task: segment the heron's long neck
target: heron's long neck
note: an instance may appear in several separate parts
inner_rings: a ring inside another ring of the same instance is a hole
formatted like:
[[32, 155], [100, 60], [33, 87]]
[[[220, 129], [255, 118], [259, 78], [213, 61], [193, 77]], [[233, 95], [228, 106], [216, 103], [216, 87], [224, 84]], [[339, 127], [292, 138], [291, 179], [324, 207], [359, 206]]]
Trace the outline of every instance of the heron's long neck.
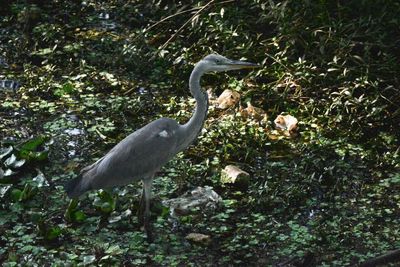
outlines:
[[194, 113], [188, 122], [182, 126], [183, 136], [181, 146], [182, 149], [190, 145], [199, 134], [202, 128], [207, 114], [208, 106], [208, 96], [206, 92], [201, 89], [200, 84], [200, 79], [203, 73], [203, 71], [197, 65], [191, 74], [189, 82], [190, 91], [196, 101], [196, 107]]

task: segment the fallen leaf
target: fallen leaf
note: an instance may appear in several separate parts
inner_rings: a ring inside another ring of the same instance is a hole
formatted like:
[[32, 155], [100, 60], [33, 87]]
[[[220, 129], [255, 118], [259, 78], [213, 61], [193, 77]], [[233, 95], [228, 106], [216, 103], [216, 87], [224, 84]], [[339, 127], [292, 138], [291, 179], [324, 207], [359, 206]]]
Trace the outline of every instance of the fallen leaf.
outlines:
[[222, 109], [226, 109], [235, 105], [239, 102], [240, 98], [240, 94], [238, 92], [227, 89], [217, 98], [218, 108]]
[[209, 235], [207, 235], [199, 233], [189, 233], [185, 238], [189, 241], [196, 243], [207, 245], [211, 242], [211, 239]]
[[221, 183], [226, 184], [247, 184], [249, 180], [250, 174], [242, 170], [238, 167], [234, 165], [228, 165], [222, 170], [221, 175]]
[[239, 111], [242, 117], [246, 119], [249, 118], [257, 120], [267, 120], [267, 115], [265, 111], [263, 109], [256, 107], [253, 106], [250, 101], [246, 103], [248, 107], [244, 108], [240, 107]]
[[298, 121], [294, 116], [288, 115], [278, 115], [276, 119], [274, 121], [275, 127], [280, 130], [287, 131], [291, 137], [297, 134], [298, 130]]

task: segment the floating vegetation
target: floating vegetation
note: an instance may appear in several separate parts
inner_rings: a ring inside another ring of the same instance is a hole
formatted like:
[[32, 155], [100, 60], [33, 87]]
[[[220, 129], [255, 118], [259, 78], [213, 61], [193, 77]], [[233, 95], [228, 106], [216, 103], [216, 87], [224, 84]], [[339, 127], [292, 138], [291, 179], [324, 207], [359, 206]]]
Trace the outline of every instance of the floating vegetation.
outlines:
[[[48, 265], [179, 266], [352, 266], [396, 252], [400, 246], [400, 175], [399, 121], [400, 107], [399, 21], [400, 5], [397, 1], [343, 1], [339, 4], [331, 1], [196, 1], [90, 1], [5, 1], [0, 12], [0, 260], [3, 266]], [[247, 59], [263, 65], [259, 70], [227, 76], [221, 73], [207, 76], [202, 82], [210, 97], [210, 111], [200, 137], [189, 149], [178, 155], [161, 170], [155, 182], [152, 212], [155, 235], [154, 243], [149, 244], [137, 218], [141, 189], [138, 183], [109, 191], [93, 191], [78, 201], [68, 201], [62, 185], [76, 176], [83, 167], [97, 160], [114, 145], [136, 129], [159, 117], [170, 117], [184, 123], [191, 115], [195, 104], [189, 93], [187, 81], [194, 62], [211, 52], [218, 52], [230, 57]], [[170, 214], [179, 211], [162, 201], [176, 199], [198, 188], [211, 188], [219, 203], [209, 213], [202, 206], [189, 205], [189, 210], [172, 219]], [[221, 175], [225, 166], [235, 166], [245, 173], [230, 175], [237, 180], [224, 183]], [[219, 110], [216, 95], [222, 96]], [[243, 178], [245, 187], [235, 184]]]

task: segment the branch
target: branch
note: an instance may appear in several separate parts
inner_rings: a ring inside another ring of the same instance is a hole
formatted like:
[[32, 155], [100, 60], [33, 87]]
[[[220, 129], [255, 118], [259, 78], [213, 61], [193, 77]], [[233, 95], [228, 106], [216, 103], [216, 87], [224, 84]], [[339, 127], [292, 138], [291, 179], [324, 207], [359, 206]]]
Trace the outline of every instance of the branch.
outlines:
[[180, 11], [176, 13], [166, 17], [153, 24], [147, 28], [142, 31], [145, 32], [146, 32], [150, 30], [158, 25], [163, 22], [176, 16], [186, 13], [196, 10], [200, 9], [202, 7], [195, 7], [197, 8], [193, 8], [186, 10]]
[[373, 267], [390, 263], [400, 262], [400, 249], [396, 249], [398, 250], [394, 250], [387, 252], [387, 253], [368, 260], [360, 264], [359, 267]]
[[186, 27], [193, 19], [205, 9], [215, 1], [216, 0], [211, 0], [200, 9], [188, 20], [168, 39], [158, 50], [159, 51], [164, 50], [162, 49], [166, 48], [170, 41], [171, 41], [179, 34], [182, 29]]
[[[193, 11], [198, 10], [203, 8], [204, 6], [202, 7], [197, 7], [181, 11], [178, 12], [174, 14], [168, 16], [158, 21], [147, 28], [142, 31], [145, 32], [146, 32], [150, 30], [158, 25], [163, 22], [179, 15]], [[215, 3], [215, 5], [219, 5], [232, 2], [236, 1], [234, 0], [227, 0], [221, 2]], [[207, 3], [206, 6], [210, 4], [211, 3]]]

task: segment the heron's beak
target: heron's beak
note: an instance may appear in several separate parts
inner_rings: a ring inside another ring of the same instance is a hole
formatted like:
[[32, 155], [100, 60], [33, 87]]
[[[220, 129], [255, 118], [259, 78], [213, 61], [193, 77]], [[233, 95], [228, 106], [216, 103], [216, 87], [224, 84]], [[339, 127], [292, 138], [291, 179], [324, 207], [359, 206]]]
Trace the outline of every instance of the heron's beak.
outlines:
[[251, 68], [256, 68], [261, 67], [261, 65], [244, 61], [236, 60], [232, 60], [226, 65], [228, 65], [236, 69]]

